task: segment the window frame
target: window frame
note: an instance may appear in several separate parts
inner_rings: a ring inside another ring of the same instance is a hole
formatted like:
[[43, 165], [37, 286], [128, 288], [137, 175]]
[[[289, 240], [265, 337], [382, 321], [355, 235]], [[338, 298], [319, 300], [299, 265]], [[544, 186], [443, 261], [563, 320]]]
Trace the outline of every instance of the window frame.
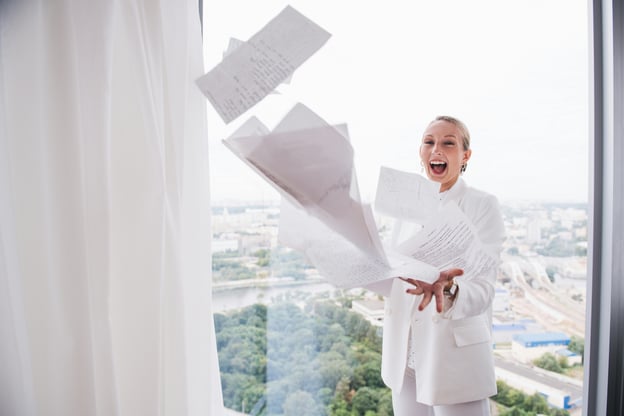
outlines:
[[621, 163], [624, 159], [624, 67], [624, 6], [618, 0], [593, 0], [589, 3], [590, 21], [590, 84], [591, 88], [590, 117], [590, 210], [589, 214], [591, 242], [588, 257], [588, 271], [585, 362], [584, 397], [583, 413], [589, 415], [623, 414], [624, 369], [624, 262], [622, 258], [624, 251], [624, 219], [620, 214], [624, 209], [624, 168]]

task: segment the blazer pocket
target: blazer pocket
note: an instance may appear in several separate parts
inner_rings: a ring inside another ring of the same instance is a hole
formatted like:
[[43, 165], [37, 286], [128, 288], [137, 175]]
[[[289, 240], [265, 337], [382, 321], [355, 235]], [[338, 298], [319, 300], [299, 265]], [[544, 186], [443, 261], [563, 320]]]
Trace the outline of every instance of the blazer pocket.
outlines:
[[489, 329], [484, 323], [480, 323], [464, 326], [460, 326], [453, 328], [454, 337], [457, 346], [462, 347], [475, 344], [490, 342], [491, 336]]

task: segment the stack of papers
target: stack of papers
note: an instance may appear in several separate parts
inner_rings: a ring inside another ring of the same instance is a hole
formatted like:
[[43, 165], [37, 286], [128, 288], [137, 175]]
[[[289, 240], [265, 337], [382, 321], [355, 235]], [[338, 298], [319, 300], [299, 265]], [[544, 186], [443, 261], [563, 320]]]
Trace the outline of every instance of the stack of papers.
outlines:
[[276, 189], [285, 198], [281, 209], [279, 239], [283, 244], [303, 252], [308, 259], [327, 280], [339, 287], [357, 287], [401, 275], [419, 276], [432, 280], [437, 278], [437, 269], [416, 259], [393, 252], [390, 257], [381, 243], [371, 206], [360, 201], [353, 159], [353, 149], [348, 139], [346, 126], [332, 126], [302, 104], [297, 104], [272, 132], [254, 117], [250, 119], [228, 139], [224, 140], [224, 144]]

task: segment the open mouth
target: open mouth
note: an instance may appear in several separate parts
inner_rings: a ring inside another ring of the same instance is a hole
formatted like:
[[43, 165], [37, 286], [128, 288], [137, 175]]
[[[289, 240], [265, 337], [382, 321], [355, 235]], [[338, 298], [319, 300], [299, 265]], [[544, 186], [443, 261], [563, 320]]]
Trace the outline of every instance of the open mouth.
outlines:
[[446, 169], [447, 165], [445, 162], [439, 161], [433, 161], [431, 162], [430, 163], [430, 168], [433, 173], [439, 175], [439, 174], [443, 174]]

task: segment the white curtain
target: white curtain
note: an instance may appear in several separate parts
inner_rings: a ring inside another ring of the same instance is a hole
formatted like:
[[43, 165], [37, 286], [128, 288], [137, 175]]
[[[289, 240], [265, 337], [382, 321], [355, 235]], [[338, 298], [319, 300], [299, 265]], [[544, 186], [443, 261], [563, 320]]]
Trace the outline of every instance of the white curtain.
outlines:
[[205, 101], [193, 82], [202, 72], [201, 40], [197, 0], [23, 0], [0, 2], [0, 415], [130, 415], [223, 415], [223, 411], [211, 310], [209, 202]]

